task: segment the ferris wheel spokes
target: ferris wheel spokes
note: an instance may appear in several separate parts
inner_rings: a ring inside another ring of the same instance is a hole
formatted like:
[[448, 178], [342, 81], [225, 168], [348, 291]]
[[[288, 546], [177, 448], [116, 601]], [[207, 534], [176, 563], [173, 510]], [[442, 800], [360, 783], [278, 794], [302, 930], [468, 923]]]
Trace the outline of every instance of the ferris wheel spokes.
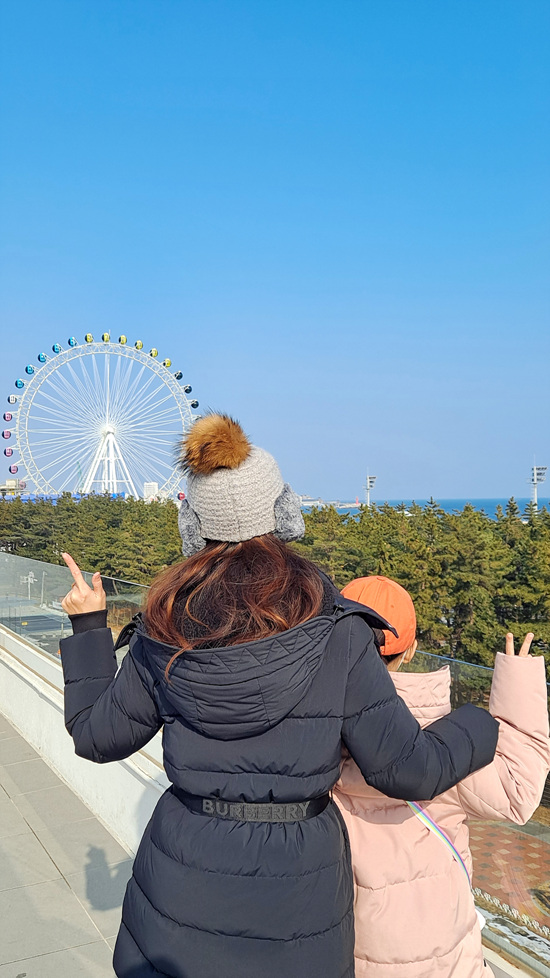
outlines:
[[[115, 375], [111, 400], [113, 416], [117, 414], [119, 410], [119, 406], [124, 404], [127, 394], [128, 385], [135, 365], [132, 360], [127, 359], [123, 370], [121, 358], [118, 360], [115, 370]], [[137, 381], [140, 381], [145, 369], [143, 364], [137, 375]]]
[[118, 412], [123, 409], [125, 404], [133, 403], [137, 393], [139, 390], [139, 386], [146, 368], [143, 364], [130, 384], [131, 377], [135, 364], [130, 360], [126, 378], [123, 382], [124, 386], [121, 385], [121, 389], [115, 395], [114, 409]]
[[[72, 411], [75, 412], [75, 417], [79, 417], [82, 411], [83, 405], [92, 415], [97, 414], [98, 404], [94, 402], [90, 395], [90, 391], [84, 389], [78, 390], [71, 386], [66, 376], [59, 371], [56, 378], [62, 390], [68, 406], [70, 405]], [[45, 380], [45, 385], [52, 389], [57, 396], [57, 403], [59, 403], [59, 391], [53, 381], [53, 375], [49, 375]]]
[[65, 435], [58, 435], [45, 441], [34, 442], [34, 458], [37, 465], [41, 465], [45, 470], [54, 469], [67, 458], [76, 460], [80, 457], [86, 464], [90, 455], [89, 440], [83, 435], [71, 439], [69, 446]]
[[[133, 424], [138, 419], [142, 419], [144, 415], [144, 408], [148, 409], [153, 406], [157, 408], [170, 401], [170, 395], [167, 395], [159, 401], [153, 404], [152, 397], [152, 393], [151, 396], [144, 399], [145, 400], [140, 400], [139, 404], [125, 414], [123, 423], [127, 426]], [[174, 412], [168, 412], [166, 416], [170, 416]], [[148, 424], [148, 419], [141, 423]]]
[[73, 379], [75, 386], [80, 393], [83, 403], [88, 406], [88, 410], [92, 412], [97, 411], [97, 404], [93, 399], [91, 393], [92, 389], [92, 381], [88, 374], [84, 363], [82, 361], [81, 366], [82, 372], [88, 382], [87, 386], [81, 377], [79, 377], [70, 361], [67, 364], [67, 368]]
[[[151, 389], [145, 398], [143, 395], [158, 378], [154, 376], [150, 376], [145, 383], [139, 390], [139, 404], [136, 400], [133, 388], [136, 387], [137, 391], [137, 383], [132, 384], [125, 401], [121, 406], [122, 408], [126, 404], [131, 405], [134, 411], [142, 412], [143, 408], [149, 404], [154, 397], [165, 389], [161, 383], [151, 391]], [[128, 418], [128, 412], [124, 415]], [[140, 379], [141, 378], [136, 378], [136, 382]]]
[[127, 450], [126, 455], [135, 473], [140, 476], [143, 482], [152, 481], [157, 481], [155, 480], [151, 480], [150, 469], [148, 470], [142, 457], [134, 450]]
[[[104, 333], [100, 343], [87, 333], [84, 346], [71, 337], [68, 350], [55, 342], [52, 347], [54, 356], [40, 352], [38, 369], [28, 364], [25, 370], [27, 377], [16, 380], [17, 395], [10, 395], [9, 402], [13, 406], [15, 446], [22, 458], [14, 458], [10, 471], [14, 475], [22, 465], [38, 491], [48, 494], [65, 491], [127, 492], [138, 497], [145, 492], [145, 483], [155, 483], [161, 496], [177, 492], [180, 481], [174, 458], [175, 442], [193, 421], [192, 411], [199, 402], [186, 399], [191, 385], [181, 385], [182, 371], [170, 372], [171, 359], [157, 360], [156, 348], [146, 352], [140, 340], [131, 347], [122, 335], [117, 343]], [[4, 453], [12, 460], [15, 451], [10, 446]]]

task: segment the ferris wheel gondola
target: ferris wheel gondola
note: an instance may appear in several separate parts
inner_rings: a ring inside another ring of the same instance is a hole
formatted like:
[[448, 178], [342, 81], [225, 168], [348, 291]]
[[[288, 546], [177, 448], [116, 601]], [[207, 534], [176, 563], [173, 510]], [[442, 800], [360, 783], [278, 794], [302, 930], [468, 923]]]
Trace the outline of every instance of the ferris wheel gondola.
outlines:
[[125, 334], [113, 342], [108, 332], [98, 341], [88, 332], [80, 345], [74, 335], [68, 339], [66, 348], [54, 342], [51, 354], [41, 351], [37, 357], [37, 365], [27, 363], [23, 375], [15, 380], [15, 391], [7, 397], [10, 408], [3, 415], [4, 456], [10, 460], [9, 474], [24, 473], [37, 494], [56, 495], [63, 492], [124, 494], [140, 497], [151, 493], [151, 485], [159, 496], [177, 495], [182, 480], [175, 463], [175, 445], [194, 420], [199, 401], [189, 398], [192, 387], [184, 383], [182, 370], [171, 371], [172, 361], [168, 357], [160, 361], [156, 346], [146, 351], [141, 339], [130, 345]]

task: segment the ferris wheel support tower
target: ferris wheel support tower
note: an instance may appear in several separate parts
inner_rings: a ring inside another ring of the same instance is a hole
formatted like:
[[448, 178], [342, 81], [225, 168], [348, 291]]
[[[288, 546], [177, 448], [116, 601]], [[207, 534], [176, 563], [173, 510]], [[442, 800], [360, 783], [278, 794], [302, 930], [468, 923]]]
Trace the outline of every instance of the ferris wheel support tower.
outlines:
[[[117, 442], [114, 427], [108, 424], [103, 431], [102, 438], [84, 481], [82, 492], [86, 494], [93, 492], [116, 494], [126, 491], [137, 498], [138, 494], [135, 487]], [[96, 477], [100, 471], [102, 474], [100, 478]], [[118, 469], [120, 472], [117, 476]]]

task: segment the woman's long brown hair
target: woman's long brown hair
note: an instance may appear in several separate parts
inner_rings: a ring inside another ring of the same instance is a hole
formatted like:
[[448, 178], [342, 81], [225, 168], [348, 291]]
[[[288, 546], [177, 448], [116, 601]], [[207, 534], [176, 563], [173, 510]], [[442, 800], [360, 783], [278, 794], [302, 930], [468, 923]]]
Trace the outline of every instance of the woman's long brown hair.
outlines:
[[234, 645], [282, 632], [317, 615], [321, 609], [323, 597], [323, 584], [316, 567], [269, 533], [241, 543], [209, 542], [203, 550], [181, 563], [169, 567], [154, 580], [148, 594], [145, 613], [147, 631], [152, 638], [179, 648], [167, 665], [166, 678], [175, 660], [186, 651], [207, 643], [209, 647]]

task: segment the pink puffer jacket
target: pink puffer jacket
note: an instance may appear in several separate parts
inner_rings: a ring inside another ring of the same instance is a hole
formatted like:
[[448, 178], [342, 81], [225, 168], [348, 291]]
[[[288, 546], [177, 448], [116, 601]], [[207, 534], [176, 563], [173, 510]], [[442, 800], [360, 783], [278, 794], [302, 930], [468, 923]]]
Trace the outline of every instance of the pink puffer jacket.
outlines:
[[[355, 763], [349, 757], [343, 764], [341, 777], [334, 794], [349, 831], [356, 886], [356, 978], [488, 978], [492, 973], [483, 958], [480, 930], [466, 874], [441, 840], [426, 828], [404, 802], [392, 800], [366, 785]], [[467, 818], [504, 819], [523, 825], [538, 806], [550, 764], [549, 734], [544, 660], [540, 657], [521, 657], [497, 654], [490, 698], [490, 713], [501, 722], [495, 761], [432, 801], [420, 804], [451, 839], [471, 872]], [[397, 690], [423, 727], [450, 712], [450, 670], [445, 667], [433, 673], [391, 673]]]

